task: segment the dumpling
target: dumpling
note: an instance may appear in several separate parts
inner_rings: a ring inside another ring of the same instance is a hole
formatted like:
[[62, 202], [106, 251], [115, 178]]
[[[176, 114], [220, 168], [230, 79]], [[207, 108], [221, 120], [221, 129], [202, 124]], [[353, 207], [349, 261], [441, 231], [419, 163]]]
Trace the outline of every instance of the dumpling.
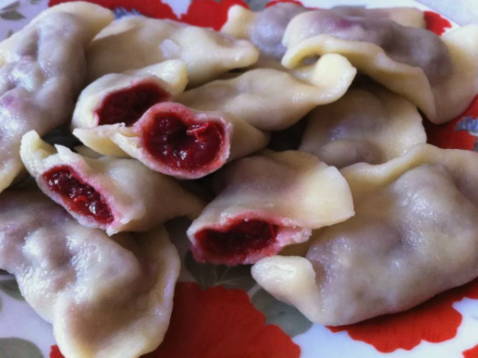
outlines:
[[230, 70], [250, 66], [256, 62], [259, 55], [257, 50], [249, 41], [236, 39], [230, 36], [216, 32], [212, 30], [184, 24], [169, 20], [152, 19], [140, 16], [129, 16], [115, 21], [101, 32], [92, 43], [88, 51], [88, 66], [90, 79], [95, 79], [108, 73], [117, 73], [140, 68], [169, 59], [179, 59], [185, 62], [187, 66], [190, 83], [194, 85], [208, 81]]
[[335, 39], [376, 45], [392, 60], [412, 66], [421, 68], [432, 85], [438, 83], [450, 75], [451, 67], [449, 55], [446, 46], [437, 35], [425, 29], [402, 26], [387, 18], [375, 16], [369, 12], [372, 10], [364, 10], [360, 12], [343, 11], [343, 8], [328, 10], [324, 9], [312, 11], [296, 17], [289, 24], [284, 35], [283, 42], [288, 48], [298, 45], [303, 41], [319, 35], [330, 35]]
[[316, 155], [327, 164], [339, 167], [347, 166], [357, 162], [366, 162], [374, 164], [382, 163], [399, 156], [415, 145], [427, 142], [426, 134], [422, 124], [422, 119], [415, 106], [401, 97], [379, 87], [372, 87], [351, 89], [338, 101], [328, 105], [319, 107], [309, 114], [308, 121], [299, 149]]
[[375, 18], [380, 17], [389, 19], [403, 26], [419, 28], [426, 28], [426, 23], [424, 13], [422, 10], [414, 7], [397, 7], [375, 8], [367, 8], [363, 6], [338, 6], [331, 9], [344, 16], [367, 17]]
[[128, 156], [111, 140], [113, 135], [124, 127], [133, 125], [151, 107], [157, 103], [169, 100], [183, 91], [187, 84], [187, 68], [181, 60], [169, 60], [143, 68], [122, 73], [112, 73], [101, 77], [86, 87], [81, 93], [75, 108], [72, 121], [73, 133], [86, 145], [97, 152], [105, 155]]
[[[282, 39], [287, 26], [292, 19], [299, 14], [310, 10], [300, 5], [292, 3], [278, 3], [258, 12], [254, 12], [239, 5], [235, 5], [229, 8], [227, 21], [221, 29], [221, 32], [237, 37], [249, 39], [261, 52], [261, 55], [275, 59], [280, 60], [287, 50], [282, 43]], [[425, 26], [423, 12], [415, 8], [400, 8], [368, 9], [362, 7], [346, 6], [333, 8], [333, 11], [349, 16], [356, 16], [385, 17], [405, 26], [421, 27]]]
[[330, 103], [335, 101], [344, 95], [354, 79], [356, 72], [355, 68], [343, 57], [331, 54], [320, 59], [314, 69], [314, 76], [316, 80], [314, 85], [302, 81], [286, 72], [274, 69], [266, 68], [250, 70], [235, 78], [223, 80], [217, 80], [185, 92], [178, 97], [177, 101], [197, 110], [213, 110], [228, 113], [247, 122], [258, 129], [268, 131], [284, 129], [290, 127], [316, 106]]
[[152, 170], [168, 175], [185, 179], [194, 179], [203, 177], [221, 168], [226, 162], [252, 153], [265, 147], [268, 142], [268, 136], [246, 122], [226, 113], [217, 112], [195, 111], [179, 103], [171, 102], [163, 102], [152, 107], [131, 127], [126, 127], [112, 136], [112, 140], [119, 148], [132, 157], [137, 159]]
[[121, 159], [109, 157], [92, 158], [75, 153], [65, 147], [58, 145], [54, 147], [41, 140], [37, 133], [29, 132], [22, 138], [21, 156], [26, 168], [35, 179], [41, 190], [64, 208], [83, 225], [103, 229], [110, 235], [123, 231], [146, 231], [175, 217], [188, 215], [192, 218], [198, 215], [202, 207], [200, 200], [186, 191], [173, 179], [150, 170], [134, 159]]
[[292, 3], [279, 3], [275, 5], [268, 7], [263, 10], [258, 12], [254, 12], [239, 5], [235, 5], [229, 8], [227, 21], [221, 29], [221, 32], [240, 38], [244, 38], [248, 39], [260, 50], [262, 55], [280, 60], [286, 50], [282, 43], [282, 38], [287, 25], [293, 17], [308, 10], [300, 5]]
[[312, 321], [330, 325], [342, 325], [354, 323], [376, 316], [406, 310], [445, 290], [464, 284], [478, 276], [478, 194], [476, 190], [478, 179], [477, 153], [463, 150], [446, 150], [428, 145], [419, 145], [403, 156], [381, 165], [361, 163], [345, 168], [342, 172], [350, 185], [354, 199], [356, 215], [345, 222], [314, 232], [306, 257], [277, 257], [263, 259], [256, 264], [252, 271], [259, 284], [272, 294], [282, 300], [293, 304]]
[[220, 180], [224, 184], [218, 195], [193, 222], [186, 232], [192, 243], [192, 253], [197, 261], [231, 265], [254, 263], [263, 257], [277, 254], [284, 246], [307, 241], [313, 229], [334, 224], [350, 218], [354, 213], [352, 199], [348, 185], [337, 169], [326, 165], [313, 155], [298, 151], [266, 152], [261, 155], [248, 157], [231, 163], [224, 171]]
[[96, 33], [113, 19], [113, 13], [99, 6], [82, 2], [56, 6], [45, 11], [20, 31], [0, 43], [0, 192], [9, 186], [22, 169], [21, 161], [18, 153], [22, 135], [33, 128], [43, 134], [65, 122], [72, 110], [74, 101], [83, 84], [86, 73], [84, 49]]
[[55, 337], [63, 355], [70, 358], [136, 358], [155, 349], [161, 342], [167, 329], [172, 309], [174, 290], [180, 267], [179, 258], [175, 248], [169, 241], [166, 231], [162, 227], [143, 234], [120, 234], [111, 239], [102, 231], [81, 226], [61, 208], [38, 192], [28, 191], [7, 191], [0, 196], [0, 267], [15, 275], [22, 293], [27, 301], [41, 317], [52, 323]]
[[454, 29], [440, 38], [427, 30], [401, 26], [384, 18], [356, 17], [345, 16], [331, 10], [318, 10], [296, 16], [289, 24], [284, 35], [283, 42], [288, 49], [282, 60], [282, 64], [288, 68], [294, 68], [301, 65], [307, 58], [330, 53], [336, 53], [347, 57], [354, 66], [364, 73], [391, 90], [403, 96], [419, 107], [426, 115], [428, 119], [435, 123], [443, 123], [452, 119], [464, 111], [478, 91], [478, 65], [475, 60], [478, 55], [478, 50], [475, 44], [478, 40], [478, 26], [470, 26]]

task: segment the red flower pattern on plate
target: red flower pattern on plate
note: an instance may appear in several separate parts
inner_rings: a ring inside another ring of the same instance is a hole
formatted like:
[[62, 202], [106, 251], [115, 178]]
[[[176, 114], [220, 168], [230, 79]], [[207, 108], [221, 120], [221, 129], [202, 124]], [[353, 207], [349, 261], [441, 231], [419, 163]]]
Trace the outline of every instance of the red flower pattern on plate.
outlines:
[[[159, 0], [87, 0], [90, 2], [112, 9], [121, 7], [127, 10], [136, 10], [142, 14], [151, 17], [172, 19], [198, 26], [208, 27], [219, 30], [227, 19], [227, 12], [230, 7], [237, 4], [247, 7], [247, 4], [241, 0], [225, 0], [221, 1], [211, 0], [196, 0], [191, 3], [187, 12], [179, 17], [176, 15], [168, 4]], [[53, 6], [62, 3], [76, 1], [78, 0], [49, 0], [49, 6]]]
[[[92, 0], [86, 0], [89, 2], [93, 3], [112, 9], [116, 8], [121, 7], [127, 10], [138, 10], [141, 14], [152, 17], [156, 17], [172, 19], [177, 19], [177, 18], [170, 6], [160, 0]], [[61, 3], [77, 1], [78, 0], [49, 0], [49, 6], [53, 6]]]
[[405, 312], [379, 317], [360, 323], [348, 326], [334, 327], [329, 328], [332, 332], [347, 331], [351, 338], [373, 345], [380, 352], [389, 353], [401, 348], [410, 351], [422, 341], [426, 341], [434, 343], [442, 342], [453, 338], [462, 321], [462, 316], [452, 305], [456, 302], [466, 297], [478, 300], [478, 279], [466, 285], [443, 293], [423, 304]]
[[52, 346], [51, 348], [49, 357], [52, 358], [64, 358], [64, 357], [61, 353], [58, 347], [58, 346], [54, 345], [56, 346]]
[[191, 3], [187, 13], [181, 16], [179, 20], [193, 25], [206, 27], [210, 27], [218, 31], [226, 21], [229, 8], [234, 5], [241, 5], [245, 7], [248, 7], [244, 1], [238, 0], [224, 0], [219, 2], [215, 0], [196, 0]]
[[459, 123], [466, 118], [478, 118], [478, 96], [476, 96], [467, 110], [461, 115], [455, 119], [443, 125], [436, 125], [428, 121], [424, 122], [428, 138], [428, 142], [442, 148], [470, 149], [469, 150], [474, 149], [477, 138], [465, 130], [458, 130]]
[[[198, 284], [190, 282], [186, 283], [182, 282], [177, 285], [174, 303], [174, 309], [169, 329], [162, 344], [155, 352], [148, 354], [143, 358], [182, 358], [186, 357], [207, 358], [298, 358], [300, 354], [300, 347], [293, 342], [279, 327], [266, 324], [264, 315], [255, 309], [245, 291], [236, 289], [227, 289], [219, 286], [206, 289], [202, 289]], [[55, 345], [51, 351], [50, 358], [64, 358]]]
[[203, 290], [197, 283], [179, 283], [177, 287], [172, 321], [163, 343], [156, 352], [148, 356], [148, 358], [180, 358], [184, 357], [207, 358], [265, 358], [269, 357], [280, 358], [292, 358], [300, 356], [300, 349], [279, 327], [266, 324], [264, 315], [253, 307], [245, 291], [236, 289], [228, 289], [218, 286]]
[[463, 352], [463, 358], [478, 358], [478, 345], [474, 346], [474, 347], [467, 350]]
[[435, 12], [429, 11], [425, 11], [424, 14], [427, 29], [433, 32], [438, 35], [442, 35], [447, 29], [451, 28], [451, 24], [447, 19], [443, 17], [439, 14]]

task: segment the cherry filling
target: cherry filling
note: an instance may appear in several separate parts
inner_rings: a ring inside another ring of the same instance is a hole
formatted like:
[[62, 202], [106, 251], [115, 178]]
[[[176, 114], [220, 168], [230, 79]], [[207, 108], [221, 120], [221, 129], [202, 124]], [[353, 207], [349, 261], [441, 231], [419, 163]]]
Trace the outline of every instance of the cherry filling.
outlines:
[[240, 220], [221, 231], [217, 231], [212, 229], [203, 229], [195, 234], [198, 246], [204, 253], [204, 257], [208, 262], [210, 257], [213, 261], [218, 262], [218, 259], [224, 263], [242, 263], [251, 254], [259, 252], [273, 244], [277, 235], [279, 230], [279, 226], [260, 220]]
[[172, 114], [162, 114], [157, 116], [144, 127], [144, 144], [147, 151], [159, 161], [174, 169], [191, 170], [199, 169], [212, 163], [216, 159], [221, 148], [224, 142], [224, 130], [221, 124], [211, 121], [205, 121], [188, 124], [181, 119]]
[[154, 83], [148, 83], [140, 83], [130, 87], [113, 92], [106, 96], [101, 105], [95, 112], [97, 116], [99, 125], [105, 125], [119, 123], [125, 123], [128, 127], [133, 124], [151, 107], [155, 104], [162, 101], [167, 100], [171, 95]]
[[76, 172], [70, 166], [59, 166], [51, 169], [42, 175], [49, 189], [60, 195], [68, 208], [82, 215], [93, 217], [98, 223], [107, 224], [112, 222], [114, 218], [109, 207], [101, 195], [91, 186], [81, 180]]

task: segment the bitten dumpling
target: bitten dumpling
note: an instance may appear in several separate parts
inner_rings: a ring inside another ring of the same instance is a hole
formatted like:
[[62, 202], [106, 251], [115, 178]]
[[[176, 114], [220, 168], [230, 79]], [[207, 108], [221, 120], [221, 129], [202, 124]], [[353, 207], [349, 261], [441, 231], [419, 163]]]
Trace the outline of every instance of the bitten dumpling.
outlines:
[[22, 138], [21, 156], [26, 168], [35, 179], [41, 190], [64, 208], [83, 225], [103, 229], [110, 235], [124, 231], [146, 231], [170, 219], [181, 216], [197, 217], [203, 205], [200, 200], [185, 190], [173, 179], [150, 170], [136, 160], [107, 157], [91, 158], [73, 152], [68, 148], [58, 145], [54, 147], [41, 140], [36, 132], [29, 132]]
[[265, 131], [280, 130], [290, 127], [316, 106], [327, 104], [335, 101], [344, 95], [354, 79], [356, 72], [355, 68], [342, 56], [332, 54], [328, 56], [323, 56], [314, 67], [314, 84], [307, 83], [296, 78], [287, 72], [275, 69], [266, 68], [250, 70], [232, 79], [217, 80], [185, 92], [178, 97], [177, 101], [195, 109], [204, 110], [213, 110], [231, 114], [235, 117], [245, 121], [257, 128]]
[[161, 342], [167, 329], [172, 309], [174, 290], [180, 267], [179, 258], [175, 248], [169, 241], [166, 231], [162, 228], [140, 234], [120, 234], [111, 239], [102, 231], [81, 226], [60, 207], [36, 191], [8, 191], [0, 195], [0, 267], [15, 275], [23, 296], [39, 315], [53, 324], [55, 338], [64, 356], [71, 358], [136, 358], [155, 349]]
[[310, 238], [311, 230], [341, 222], [351, 217], [354, 213], [352, 199], [348, 185], [337, 169], [326, 165], [313, 155], [297, 151], [266, 152], [262, 155], [252, 156], [233, 162], [221, 173], [222, 188], [217, 196], [192, 223], [187, 232], [192, 244], [193, 256], [200, 262], [231, 265], [254, 263], [263, 257], [276, 254], [284, 247], [292, 244], [305, 242]]
[[[238, 5], [231, 6], [228, 11], [228, 17], [226, 22], [221, 29], [221, 32], [232, 35], [236, 37], [249, 39], [261, 51], [261, 55], [275, 59], [280, 60], [287, 50], [282, 43], [282, 39], [287, 26], [294, 17], [304, 12], [311, 10], [294, 3], [280, 3], [270, 6], [261, 11], [255, 12]], [[379, 9], [367, 9], [357, 6], [343, 6], [332, 9], [338, 13], [350, 16], [364, 16], [388, 18], [402, 25], [416, 27], [420, 28], [425, 26], [425, 22], [423, 12], [416, 8], [398, 7]]]
[[399, 156], [415, 145], [425, 143], [427, 138], [422, 123], [422, 119], [415, 106], [403, 98], [377, 86], [351, 89], [338, 101], [328, 105], [319, 107], [308, 115], [308, 123], [303, 135], [299, 150], [315, 154], [326, 163], [340, 168], [358, 162], [367, 162], [373, 164], [379, 164]]
[[346, 16], [333, 10], [317, 10], [296, 16], [289, 24], [284, 35], [283, 42], [288, 49], [282, 60], [282, 64], [289, 69], [300, 66], [308, 58], [335, 52], [344, 56], [359, 70], [391, 90], [403, 96], [419, 107], [433, 123], [443, 123], [452, 119], [466, 109], [478, 91], [478, 49], [475, 45], [478, 41], [478, 26], [473, 25], [454, 29], [439, 37], [424, 29], [402, 26], [384, 18]]
[[143, 114], [154, 105], [160, 102], [166, 101], [179, 94], [187, 87], [187, 68], [181, 60], [169, 60], [140, 69], [128, 71], [124, 73], [113, 73], [105, 75], [88, 85], [81, 93], [75, 108], [72, 121], [73, 134], [77, 137], [87, 146], [97, 152], [106, 155], [127, 156], [112, 140], [115, 133], [121, 132], [122, 128], [131, 126], [140, 119]]
[[184, 179], [194, 179], [203, 177], [219, 169], [227, 162], [233, 159], [239, 158], [264, 148], [268, 142], [268, 135], [244, 121], [236, 118], [231, 114], [212, 111], [196, 111], [179, 103], [171, 102], [163, 102], [152, 107], [131, 127], [124, 128], [112, 136], [112, 140], [119, 148], [132, 157], [137, 159], [152, 170], [168, 175]]
[[445, 290], [467, 283], [478, 276], [478, 194], [476, 190], [478, 179], [478, 154], [472, 151], [439, 149], [430, 145], [419, 145], [403, 156], [381, 165], [356, 164], [341, 170], [350, 185], [354, 199], [356, 215], [344, 222], [315, 232], [306, 257], [285, 257], [277, 256], [259, 261], [253, 268], [253, 275], [260, 285], [276, 297], [294, 305], [312, 321], [328, 325], [346, 325], [377, 316], [406, 310]]
[[76, 97], [82, 86], [86, 75], [86, 66], [84, 48], [101, 28], [113, 20], [113, 12], [99, 6], [83, 2], [55, 6], [45, 11], [24, 28], [7, 39], [0, 43], [0, 192], [9, 186], [22, 169], [22, 164], [18, 153], [22, 135], [28, 131], [34, 129], [43, 134], [60, 125], [69, 117]]
[[112, 72], [117, 73], [140, 68], [169, 59], [180, 59], [186, 63], [190, 84], [195, 85], [208, 81], [230, 70], [250, 66], [257, 61], [259, 54], [256, 48], [246, 40], [235, 39], [231, 36], [219, 33], [215, 31], [170, 20], [148, 18], [141, 16], [129, 16], [115, 21], [98, 34], [88, 50], [88, 60], [89, 76], [91, 80]]

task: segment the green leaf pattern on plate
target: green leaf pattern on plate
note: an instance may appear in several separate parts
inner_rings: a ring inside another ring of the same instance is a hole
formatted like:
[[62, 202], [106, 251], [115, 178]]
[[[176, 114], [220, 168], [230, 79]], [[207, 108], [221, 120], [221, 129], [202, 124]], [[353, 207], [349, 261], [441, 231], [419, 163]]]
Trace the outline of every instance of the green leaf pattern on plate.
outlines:
[[0, 10], [0, 18], [4, 19], [5, 20], [18, 20], [23, 19], [26, 17], [21, 13], [20, 13], [18, 9], [20, 5], [20, 1], [17, 1], [1, 9]]
[[0, 338], [0, 358], [43, 358], [42, 354], [38, 347], [31, 342], [23, 339], [17, 338]]
[[185, 264], [186, 268], [193, 276], [199, 285], [200, 285], [204, 288], [215, 286], [223, 286], [227, 288], [239, 288], [247, 291], [255, 285], [255, 282], [250, 274], [250, 266], [240, 266], [230, 267], [223, 265], [202, 264], [195, 261], [190, 252], [188, 252], [185, 259]]
[[262, 10], [265, 6], [270, 0], [246, 0], [247, 5], [248, 3], [249, 8], [255, 11]]
[[307, 331], [312, 326], [312, 322], [303, 316], [297, 309], [292, 306], [279, 301], [276, 299], [263, 289], [260, 289], [251, 296], [252, 302], [256, 308], [265, 314], [267, 323], [278, 325], [289, 335], [293, 337]]
[[0, 41], [9, 37], [13, 33], [24, 26], [33, 16], [35, 14], [47, 7], [48, 0], [19, 0], [15, 1], [11, 0], [0, 0]]
[[3, 276], [0, 276], [0, 290], [2, 291], [11, 297], [18, 300], [23, 300], [23, 298], [18, 287], [18, 285], [16, 281], [13, 277], [9, 275], [5, 276], [1, 275]]
[[3, 11], [8, 11], [17, 10], [20, 5], [20, 1], [16, 1], [2, 8]]
[[242, 289], [248, 292], [252, 302], [256, 308], [264, 313], [267, 323], [276, 325], [280, 327], [290, 336], [295, 336], [308, 330], [313, 324], [307, 319], [296, 309], [288, 305], [277, 300], [257, 285], [252, 277], [250, 273], [250, 266], [240, 266], [230, 267], [222, 265], [201, 264], [195, 261], [190, 252], [186, 255], [185, 262], [186, 268], [198, 283], [204, 288], [215, 286], [223, 286], [227, 288]]

